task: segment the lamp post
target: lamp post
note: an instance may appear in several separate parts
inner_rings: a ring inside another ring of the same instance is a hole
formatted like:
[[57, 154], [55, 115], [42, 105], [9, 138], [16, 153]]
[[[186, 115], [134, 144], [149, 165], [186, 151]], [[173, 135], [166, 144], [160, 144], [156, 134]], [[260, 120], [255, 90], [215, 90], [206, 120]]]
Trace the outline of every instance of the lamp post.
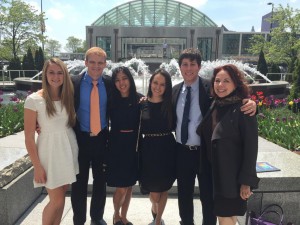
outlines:
[[40, 23], [41, 28], [42, 40], [42, 49], [44, 52], [44, 40], [43, 35], [45, 31], [45, 22], [43, 16], [43, 1], [41, 0], [41, 16], [40, 21], [41, 25]]
[[271, 16], [270, 29], [270, 34], [272, 32], [273, 24], [273, 14], [274, 4], [272, 2], [268, 2], [270, 3], [267, 3], [267, 5], [271, 5], [272, 7]]

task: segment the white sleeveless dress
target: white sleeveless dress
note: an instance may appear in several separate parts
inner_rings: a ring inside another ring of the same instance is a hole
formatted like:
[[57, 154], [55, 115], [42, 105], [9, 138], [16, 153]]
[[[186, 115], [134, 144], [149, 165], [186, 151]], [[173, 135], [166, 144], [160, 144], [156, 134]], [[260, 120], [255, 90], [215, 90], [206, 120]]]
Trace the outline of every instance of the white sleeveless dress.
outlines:
[[46, 172], [47, 178], [47, 182], [44, 184], [36, 183], [34, 180], [34, 187], [38, 187], [45, 186], [46, 188], [53, 189], [66, 184], [70, 184], [76, 181], [76, 176], [79, 172], [78, 157], [78, 147], [75, 134], [72, 128], [67, 126], [68, 118], [67, 112], [61, 105], [61, 101], [54, 101], [57, 112], [54, 116], [48, 117], [46, 110], [45, 100], [35, 92], [27, 97], [24, 107], [37, 112], [37, 120], [42, 132], [38, 135], [37, 142], [37, 148], [40, 161]]

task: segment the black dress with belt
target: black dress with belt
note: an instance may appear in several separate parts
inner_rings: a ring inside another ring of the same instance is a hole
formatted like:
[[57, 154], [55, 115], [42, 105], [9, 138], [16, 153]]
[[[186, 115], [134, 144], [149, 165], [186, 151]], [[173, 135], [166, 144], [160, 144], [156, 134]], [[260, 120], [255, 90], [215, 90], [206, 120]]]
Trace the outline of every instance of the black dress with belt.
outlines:
[[133, 105], [130, 103], [128, 98], [121, 98], [118, 103], [109, 113], [110, 118], [111, 126], [109, 137], [109, 147], [107, 155], [107, 185], [113, 187], [127, 187], [131, 186], [135, 184], [138, 178], [138, 158], [136, 148], [137, 140], [140, 109], [138, 104]]
[[176, 167], [175, 166], [175, 157], [176, 149], [175, 151], [176, 142], [171, 129], [168, 125], [168, 121], [165, 115], [161, 111], [162, 103], [155, 103], [147, 102], [147, 110], [143, 112], [141, 126], [141, 132], [144, 136], [141, 142], [141, 146], [140, 151], [141, 155], [140, 168], [140, 181], [143, 189], [150, 192], [163, 192], [169, 190], [172, 186], [175, 180]]

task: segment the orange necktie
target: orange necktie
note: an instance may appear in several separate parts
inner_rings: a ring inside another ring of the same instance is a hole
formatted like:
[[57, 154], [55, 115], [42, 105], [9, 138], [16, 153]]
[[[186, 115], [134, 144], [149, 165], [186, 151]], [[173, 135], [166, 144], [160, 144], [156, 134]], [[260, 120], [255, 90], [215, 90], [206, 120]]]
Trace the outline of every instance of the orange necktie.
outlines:
[[95, 135], [97, 135], [101, 130], [100, 110], [99, 101], [99, 97], [98, 86], [97, 88], [98, 81], [91, 81], [93, 82], [93, 86], [90, 97], [90, 131]]

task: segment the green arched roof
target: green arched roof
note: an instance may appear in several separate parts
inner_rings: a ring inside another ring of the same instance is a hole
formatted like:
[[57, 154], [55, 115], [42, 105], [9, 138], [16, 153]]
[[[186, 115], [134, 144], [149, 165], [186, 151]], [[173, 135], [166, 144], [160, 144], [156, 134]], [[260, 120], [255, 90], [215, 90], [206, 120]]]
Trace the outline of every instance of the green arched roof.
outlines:
[[138, 0], [134, 1], [130, 1], [124, 4], [118, 6], [112, 9], [104, 14], [95, 21], [91, 26], [147, 26], [156, 27], [160, 26], [179, 27], [197, 26], [198, 27], [217, 27], [217, 25], [207, 16], [196, 9], [183, 3], [171, 0]]

